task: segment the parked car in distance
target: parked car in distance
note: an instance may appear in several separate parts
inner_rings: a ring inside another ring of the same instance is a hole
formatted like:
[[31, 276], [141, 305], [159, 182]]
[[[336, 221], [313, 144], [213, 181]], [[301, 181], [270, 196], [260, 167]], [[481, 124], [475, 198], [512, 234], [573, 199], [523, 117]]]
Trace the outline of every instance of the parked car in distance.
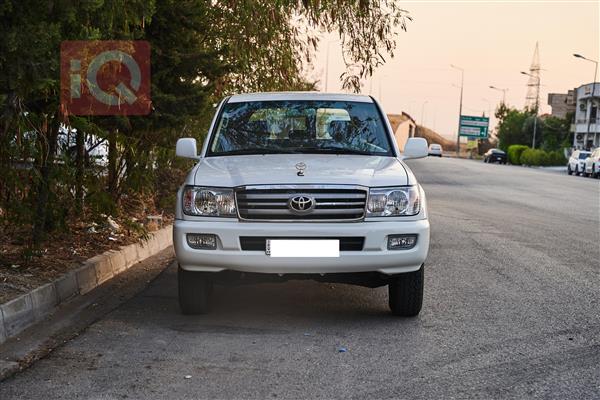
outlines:
[[591, 155], [585, 159], [585, 163], [584, 174], [586, 176], [591, 176], [592, 178], [596, 178], [600, 177], [600, 147], [599, 147], [592, 151]]
[[201, 151], [197, 151], [195, 138], [182, 138], [177, 141], [176, 155], [197, 160], [177, 194], [173, 239], [178, 266], [179, 305], [184, 314], [199, 314], [208, 312], [213, 284], [240, 283], [258, 281], [276, 282], [299, 279], [355, 284], [373, 288], [388, 285], [389, 307], [395, 316], [415, 316], [420, 312], [423, 300], [424, 264], [429, 249], [430, 229], [425, 193], [404, 160], [425, 157], [429, 154], [425, 138], [409, 138], [400, 154], [390, 124], [376, 101], [371, 96], [303, 92], [235, 94], [224, 99], [219, 105]]
[[493, 149], [488, 150], [484, 155], [483, 161], [486, 163], [493, 163], [497, 162], [502, 164], [506, 164], [507, 162], [507, 156], [505, 152], [501, 150], [496, 148], [491, 148]]
[[435, 156], [442, 157], [443, 149], [441, 145], [433, 143], [429, 145], [428, 151], [428, 155], [431, 156]]
[[568, 161], [567, 168], [567, 173], [570, 175], [574, 174], [579, 175], [583, 173], [585, 169], [585, 161], [591, 154], [591, 152], [582, 150], [575, 150], [571, 155]]

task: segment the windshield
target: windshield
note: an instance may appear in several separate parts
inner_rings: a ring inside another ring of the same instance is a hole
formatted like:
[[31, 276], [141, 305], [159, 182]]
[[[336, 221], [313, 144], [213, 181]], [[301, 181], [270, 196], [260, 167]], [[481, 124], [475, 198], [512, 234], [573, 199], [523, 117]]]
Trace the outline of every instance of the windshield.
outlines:
[[207, 156], [250, 154], [307, 153], [360, 154], [393, 156], [392, 147], [385, 129], [383, 121], [374, 103], [331, 101], [258, 101], [254, 102], [227, 103], [224, 107], [209, 146]]
[[579, 159], [585, 159], [590, 156], [591, 153], [583, 152], [582, 151], [579, 155]]

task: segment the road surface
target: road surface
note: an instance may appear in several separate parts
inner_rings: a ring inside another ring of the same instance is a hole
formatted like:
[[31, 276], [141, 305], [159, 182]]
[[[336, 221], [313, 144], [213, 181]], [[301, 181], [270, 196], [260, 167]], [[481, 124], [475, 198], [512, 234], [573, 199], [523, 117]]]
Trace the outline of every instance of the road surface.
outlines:
[[180, 316], [176, 299], [175, 269], [173, 264], [138, 294], [24, 372], [0, 384], [0, 399], [45, 398], [93, 399], [234, 398], [278, 399], [283, 398], [532, 398], [581, 399], [600, 398], [600, 326], [599, 181], [546, 171], [463, 160], [431, 158], [409, 162], [428, 195], [432, 232], [431, 249], [426, 268], [424, 309], [417, 319], [392, 318], [387, 308], [387, 290], [324, 284], [304, 281], [216, 289], [214, 311], [206, 316]]

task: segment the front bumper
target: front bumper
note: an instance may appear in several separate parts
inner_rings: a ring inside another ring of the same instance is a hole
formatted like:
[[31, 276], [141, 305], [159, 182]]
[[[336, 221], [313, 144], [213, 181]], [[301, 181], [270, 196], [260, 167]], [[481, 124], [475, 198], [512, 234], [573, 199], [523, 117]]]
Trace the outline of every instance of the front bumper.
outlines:
[[[247, 223], [236, 221], [197, 221], [175, 220], [173, 231], [173, 242], [178, 262], [183, 269], [194, 271], [217, 272], [228, 270], [244, 272], [284, 274], [289, 273], [329, 273], [378, 272], [389, 274], [405, 273], [418, 270], [427, 257], [429, 245], [429, 223], [427, 219], [405, 221], [342, 223]], [[240, 236], [293, 237], [326, 237], [361, 236], [365, 238], [363, 251], [340, 251], [340, 258], [273, 258], [266, 255], [264, 251], [247, 251], [241, 249]], [[198, 250], [190, 248], [186, 240], [186, 233], [202, 233], [218, 235], [217, 250]], [[394, 234], [418, 234], [417, 245], [410, 250], [387, 250], [387, 237]]]

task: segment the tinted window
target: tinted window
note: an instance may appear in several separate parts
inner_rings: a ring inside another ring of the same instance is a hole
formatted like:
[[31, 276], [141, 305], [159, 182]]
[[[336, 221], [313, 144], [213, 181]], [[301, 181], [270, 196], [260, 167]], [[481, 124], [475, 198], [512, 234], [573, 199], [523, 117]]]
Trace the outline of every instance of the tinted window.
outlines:
[[229, 103], [224, 106], [210, 143], [207, 156], [245, 154], [286, 153], [313, 153], [368, 154], [393, 156], [393, 151], [380, 114], [373, 103], [326, 101], [262, 101], [256, 102]]
[[583, 152], [579, 154], [579, 159], [585, 159], [590, 156], [590, 153], [585, 152], [587, 153], [585, 153]]

